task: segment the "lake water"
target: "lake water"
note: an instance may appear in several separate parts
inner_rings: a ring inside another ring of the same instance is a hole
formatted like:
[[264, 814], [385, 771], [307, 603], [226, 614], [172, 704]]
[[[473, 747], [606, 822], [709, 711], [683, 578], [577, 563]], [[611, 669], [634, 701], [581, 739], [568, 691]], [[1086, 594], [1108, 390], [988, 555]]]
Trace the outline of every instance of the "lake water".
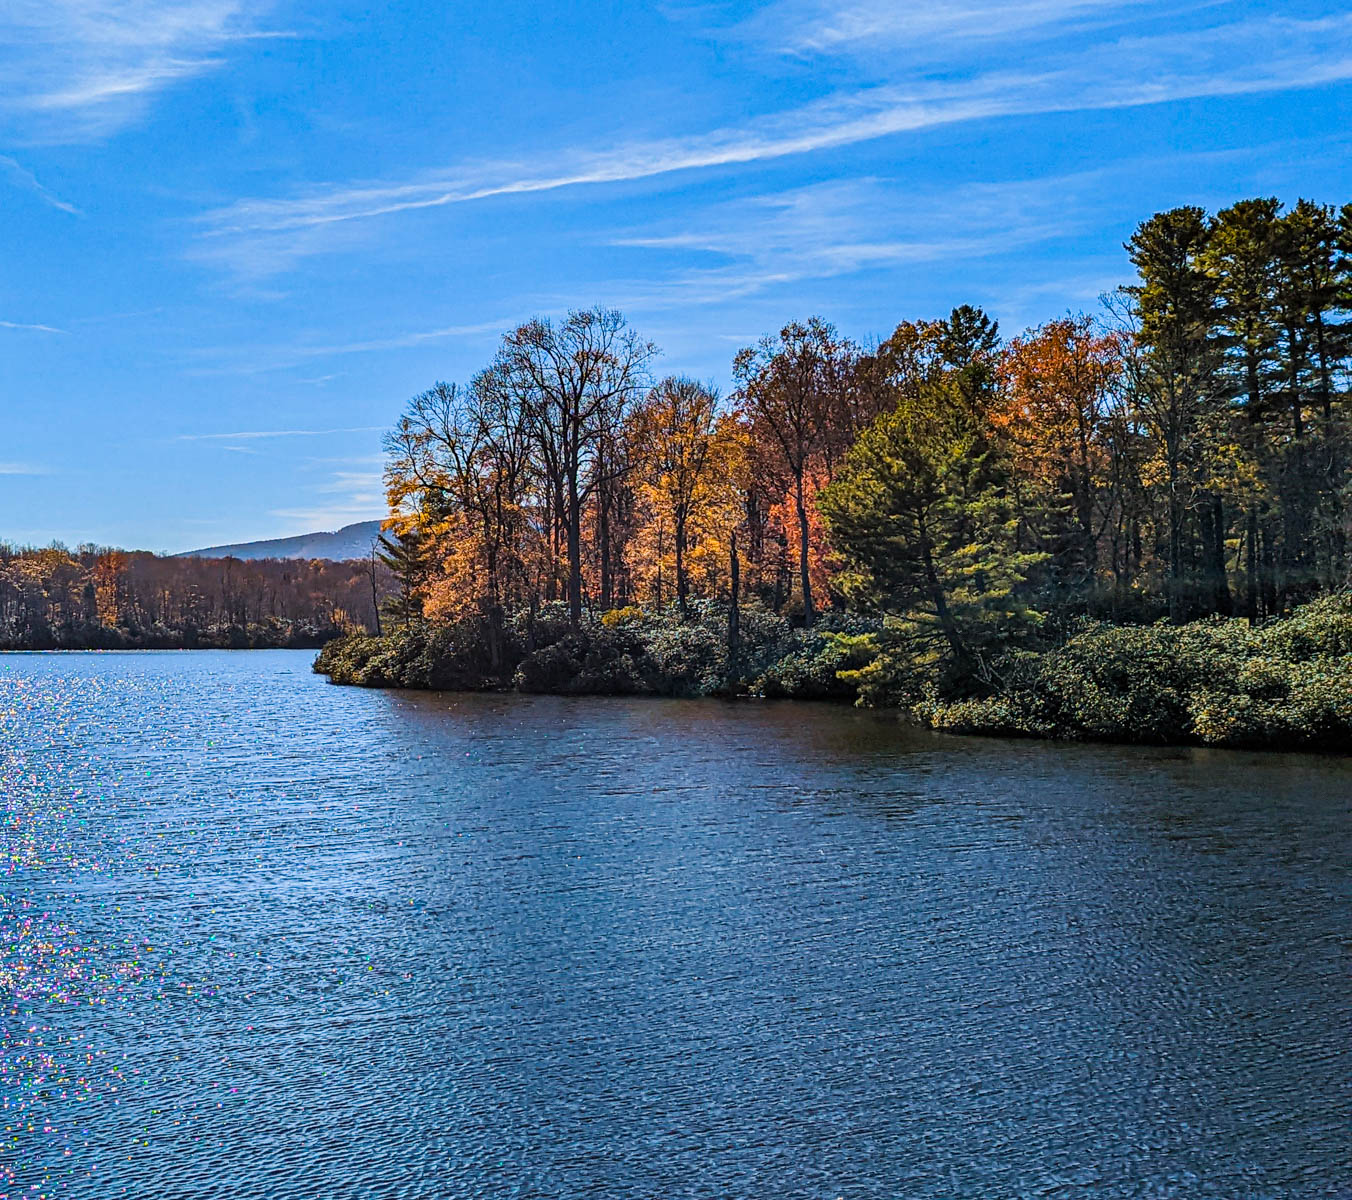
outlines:
[[307, 652], [0, 656], [0, 789], [4, 803], [4, 887], [0, 918], [0, 1197], [264, 1198], [691, 1197], [1315, 1197], [1352, 1195], [1352, 763], [1338, 759], [957, 740], [905, 731], [886, 716], [811, 705], [392, 694], [335, 688], [310, 673]]

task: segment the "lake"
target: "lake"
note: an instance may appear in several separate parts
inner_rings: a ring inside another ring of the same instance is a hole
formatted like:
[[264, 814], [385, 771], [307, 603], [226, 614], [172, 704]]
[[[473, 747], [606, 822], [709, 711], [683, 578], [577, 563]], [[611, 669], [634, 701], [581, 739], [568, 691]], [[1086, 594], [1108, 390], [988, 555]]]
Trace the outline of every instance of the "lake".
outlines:
[[890, 716], [815, 705], [382, 693], [333, 687], [309, 672], [310, 652], [0, 656], [0, 786], [4, 800], [0, 1197], [308, 1198], [577, 1197], [1316, 1197], [1352, 1195], [1352, 761], [1314, 757], [965, 740], [905, 730]]

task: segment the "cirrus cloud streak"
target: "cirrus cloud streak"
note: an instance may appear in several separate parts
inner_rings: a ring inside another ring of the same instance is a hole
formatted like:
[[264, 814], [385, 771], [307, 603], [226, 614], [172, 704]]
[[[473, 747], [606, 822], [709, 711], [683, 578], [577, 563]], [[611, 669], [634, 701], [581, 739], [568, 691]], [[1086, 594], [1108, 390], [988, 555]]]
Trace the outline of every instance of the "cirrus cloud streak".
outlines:
[[964, 122], [1138, 106], [1322, 86], [1352, 79], [1352, 13], [1312, 20], [1263, 18], [1180, 35], [1122, 38], [1040, 69], [983, 72], [962, 79], [930, 78], [858, 88], [743, 124], [688, 137], [638, 142], [607, 152], [577, 150], [535, 169], [513, 162], [467, 164], [403, 181], [351, 183], [318, 187], [291, 197], [246, 199], [208, 212], [200, 220], [202, 236], [193, 254], [241, 277], [263, 277], [289, 268], [301, 259], [351, 244], [354, 228], [404, 213], [588, 185], [639, 181], [704, 169], [739, 166], [835, 149]]

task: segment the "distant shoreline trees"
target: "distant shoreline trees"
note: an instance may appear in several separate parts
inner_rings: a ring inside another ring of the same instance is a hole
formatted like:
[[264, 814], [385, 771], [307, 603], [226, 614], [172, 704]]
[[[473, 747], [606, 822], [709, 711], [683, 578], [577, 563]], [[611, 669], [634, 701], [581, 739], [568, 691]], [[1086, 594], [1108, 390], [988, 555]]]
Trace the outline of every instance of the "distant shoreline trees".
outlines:
[[390, 589], [389, 571], [366, 561], [208, 559], [172, 557], [88, 546], [70, 550], [60, 546], [21, 549], [0, 544], [0, 649], [245, 648], [284, 646], [315, 647], [347, 632], [376, 629], [376, 606]]

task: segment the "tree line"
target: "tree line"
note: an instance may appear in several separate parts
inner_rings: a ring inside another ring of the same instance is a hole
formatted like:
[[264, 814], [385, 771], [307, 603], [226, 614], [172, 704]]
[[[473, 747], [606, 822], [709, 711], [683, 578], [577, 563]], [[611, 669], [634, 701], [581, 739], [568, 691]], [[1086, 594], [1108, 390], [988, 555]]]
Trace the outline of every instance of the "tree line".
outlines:
[[750, 603], [812, 627], [824, 610], [886, 617], [889, 631], [873, 645], [953, 679], [978, 678], [1002, 649], [1062, 637], [1083, 617], [1130, 623], [1237, 615], [1258, 624], [1349, 582], [1352, 325], [1352, 208], [1253, 198], [1213, 215], [1187, 206], [1145, 220], [1126, 246], [1137, 275], [1092, 315], [1068, 315], [1008, 339], [979, 307], [961, 306], [939, 320], [903, 321], [884, 342], [861, 346], [818, 317], [790, 324], [735, 356], [731, 395], [683, 375], [653, 378], [658, 351], [615, 311], [596, 309], [531, 320], [505, 335], [491, 363], [464, 384], [440, 383], [414, 398], [387, 440], [390, 519], [386, 557], [398, 582], [389, 615], [397, 621], [475, 622], [498, 665], [507, 625], [552, 603], [565, 605], [570, 624], [633, 605], [686, 615], [697, 598], [726, 605], [734, 639], [739, 610]]
[[377, 629], [377, 607], [389, 585], [388, 571], [366, 562], [210, 559], [159, 556], [86, 545], [72, 550], [59, 545], [37, 549], [0, 545], [0, 648], [19, 649], [223, 646], [313, 646], [354, 629]]

